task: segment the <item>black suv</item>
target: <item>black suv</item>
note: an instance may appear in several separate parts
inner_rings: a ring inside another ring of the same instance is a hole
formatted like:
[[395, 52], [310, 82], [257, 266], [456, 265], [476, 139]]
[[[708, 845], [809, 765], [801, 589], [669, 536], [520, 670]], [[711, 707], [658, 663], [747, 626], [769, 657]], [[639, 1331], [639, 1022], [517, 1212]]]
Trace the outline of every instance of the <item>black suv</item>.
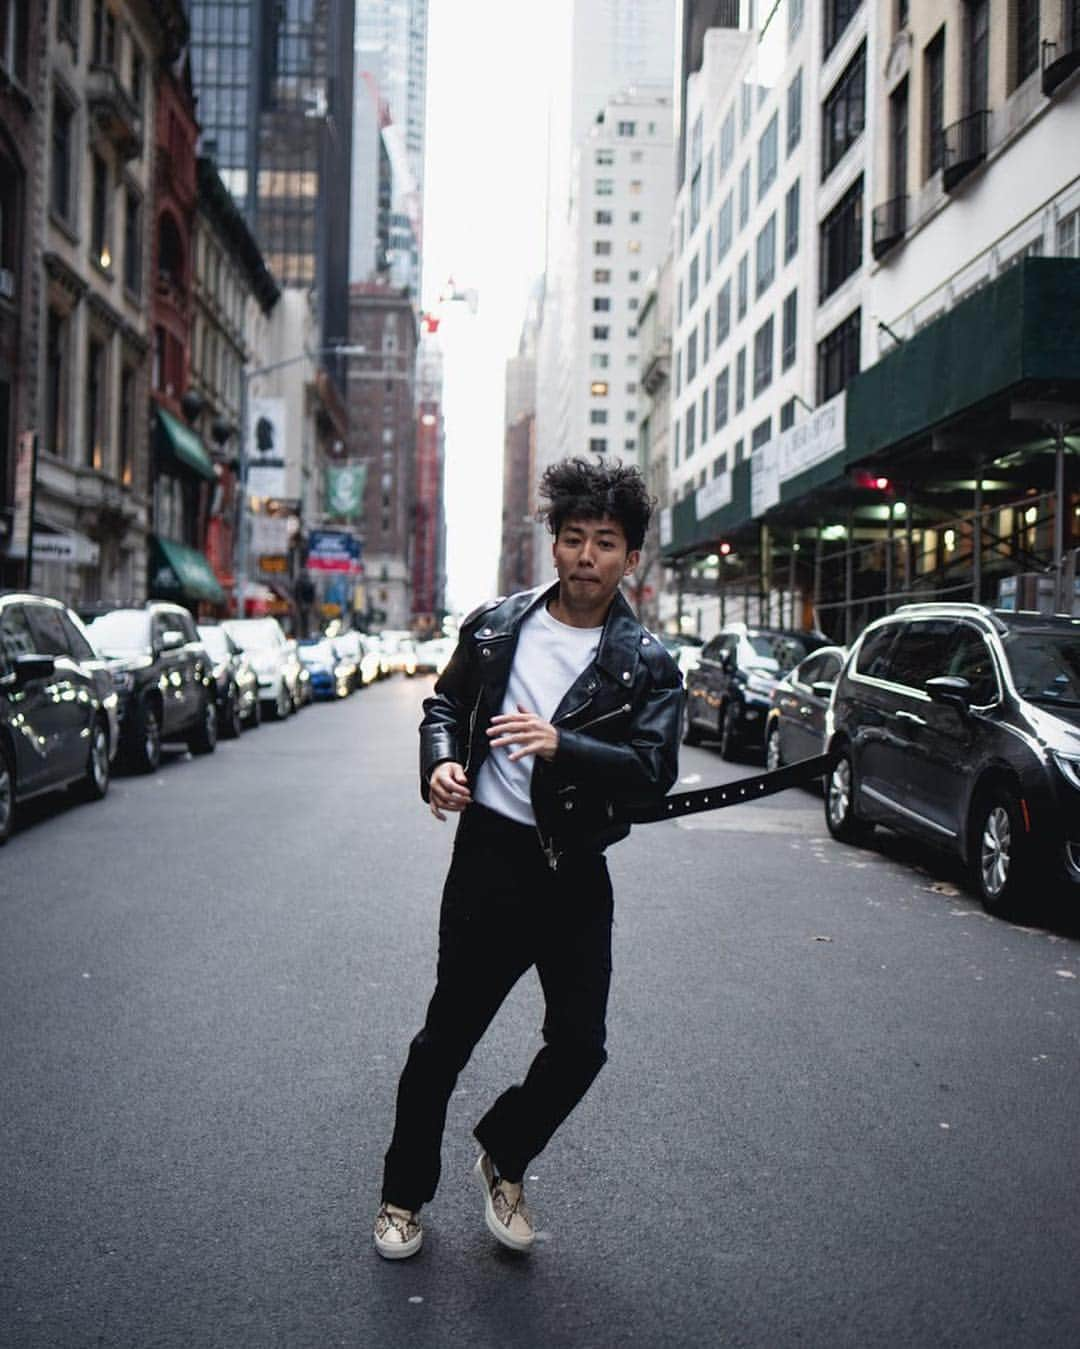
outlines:
[[111, 758], [116, 748], [117, 702], [108, 669], [94, 649], [80, 620], [59, 601], [31, 594], [0, 594], [0, 845], [7, 840], [13, 826], [16, 801], [76, 782], [91, 799], [102, 798], [108, 790]]
[[120, 698], [121, 750], [136, 768], [152, 773], [159, 764], [162, 740], [184, 740], [194, 753], [210, 753], [216, 748], [218, 725], [216, 690], [211, 659], [200, 640], [191, 614], [180, 606], [164, 602], [151, 602], [141, 609], [116, 609], [93, 620], [87, 629], [96, 646], [109, 658], [114, 684]]
[[693, 746], [705, 735], [720, 736], [720, 754], [726, 759], [734, 758], [744, 749], [764, 750], [765, 722], [777, 682], [812, 652], [830, 641], [822, 633], [764, 627], [751, 627], [740, 623], [729, 625], [703, 647], [699, 665], [687, 674], [683, 721], [683, 741]]
[[1080, 619], [991, 610], [974, 604], [916, 604], [870, 625], [854, 645], [836, 686], [827, 720], [828, 746], [839, 755], [828, 779], [825, 822], [833, 836], [846, 842], [861, 842], [878, 822], [945, 848], [962, 857], [987, 910], [1000, 915], [1019, 913], [1036, 877], [1080, 884]]

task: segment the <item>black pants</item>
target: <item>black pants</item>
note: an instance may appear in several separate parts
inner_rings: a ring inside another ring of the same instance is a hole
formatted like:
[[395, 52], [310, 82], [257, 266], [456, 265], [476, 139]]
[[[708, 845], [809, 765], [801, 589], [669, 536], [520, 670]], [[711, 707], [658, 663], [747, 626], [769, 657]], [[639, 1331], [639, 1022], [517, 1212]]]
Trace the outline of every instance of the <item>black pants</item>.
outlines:
[[536, 831], [474, 804], [467, 808], [459, 824], [440, 914], [437, 982], [422, 1031], [413, 1039], [398, 1090], [395, 1129], [385, 1160], [382, 1200], [415, 1210], [434, 1196], [440, 1175], [440, 1150], [448, 1103], [459, 1074], [502, 1003], [520, 977], [535, 964], [545, 997], [544, 1042], [523, 1082], [504, 1092], [475, 1128], [475, 1136], [505, 1178], [516, 1182], [583, 1096], [605, 1062], [606, 1010], [611, 970], [612, 890], [602, 854], [565, 855], [554, 873], [543, 856]]

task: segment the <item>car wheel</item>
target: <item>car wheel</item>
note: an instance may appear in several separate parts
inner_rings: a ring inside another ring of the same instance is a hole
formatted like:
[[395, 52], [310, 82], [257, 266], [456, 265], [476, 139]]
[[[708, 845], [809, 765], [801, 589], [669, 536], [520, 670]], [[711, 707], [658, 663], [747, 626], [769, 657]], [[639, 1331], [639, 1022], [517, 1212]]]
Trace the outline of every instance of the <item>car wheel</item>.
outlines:
[[13, 829], [15, 810], [15, 785], [14, 772], [6, 750], [0, 745], [0, 845], [6, 843]]
[[142, 703], [139, 711], [137, 725], [138, 734], [133, 756], [136, 768], [141, 772], [150, 773], [155, 772], [160, 763], [161, 747], [161, 728], [160, 715], [155, 704], [151, 702]]
[[251, 711], [245, 723], [248, 729], [253, 729], [260, 726], [262, 718], [262, 706], [260, 701], [256, 695], [253, 699]]
[[825, 814], [827, 827], [831, 835], [840, 842], [856, 845], [863, 843], [870, 837], [873, 828], [869, 823], [858, 818], [855, 809], [855, 777], [850, 751], [846, 749], [840, 753], [827, 780], [825, 796]]
[[224, 711], [221, 730], [223, 738], [235, 739], [240, 735], [242, 727], [239, 706], [239, 694], [235, 685], [231, 684]]
[[986, 912], [999, 917], [1013, 917], [1020, 907], [1020, 898], [1031, 873], [1031, 856], [1019, 800], [1015, 792], [1003, 784], [992, 788], [978, 799], [973, 814], [972, 877]]
[[768, 771], [776, 771], [783, 767], [783, 760], [781, 752], [779, 727], [775, 720], [769, 727], [766, 743], [766, 766]]
[[103, 721], [97, 719], [91, 728], [87, 765], [85, 774], [79, 785], [80, 794], [87, 800], [100, 800], [107, 794], [110, 780], [110, 759], [107, 727]]
[[274, 711], [275, 719], [279, 720], [283, 720], [289, 715], [291, 708], [291, 700], [287, 689], [283, 680], [276, 698]]
[[694, 746], [700, 743], [701, 737], [700, 733], [693, 724], [690, 713], [690, 697], [688, 693], [684, 695], [682, 709], [682, 742], [689, 746]]
[[738, 705], [730, 701], [725, 704], [721, 727], [720, 752], [722, 758], [730, 761], [736, 759], [738, 753], [740, 733]]
[[196, 729], [189, 738], [188, 745], [193, 754], [206, 754], [214, 752], [218, 737], [218, 719], [216, 699], [212, 692], [208, 691], [205, 694]]

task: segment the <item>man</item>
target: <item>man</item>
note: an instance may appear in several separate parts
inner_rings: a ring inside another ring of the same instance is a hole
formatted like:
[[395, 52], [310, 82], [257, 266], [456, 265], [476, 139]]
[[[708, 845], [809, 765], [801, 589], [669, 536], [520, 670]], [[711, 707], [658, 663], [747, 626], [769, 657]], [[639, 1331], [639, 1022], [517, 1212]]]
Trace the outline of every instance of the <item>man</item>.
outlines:
[[605, 1061], [606, 1011], [611, 969], [612, 894], [603, 849], [630, 833], [616, 813], [620, 801], [663, 796], [675, 782], [682, 687], [679, 672], [659, 641], [640, 626], [618, 587], [637, 565], [652, 506], [640, 475], [631, 467], [573, 459], [549, 467], [541, 484], [558, 582], [485, 605], [465, 619], [454, 655], [424, 706], [420, 735], [421, 793], [437, 820], [461, 813], [441, 906], [437, 982], [422, 1031], [413, 1039], [399, 1086], [394, 1134], [386, 1157], [374, 1245], [385, 1258], [411, 1257], [423, 1243], [420, 1209], [436, 1192], [447, 1105], [459, 1074], [505, 997], [523, 973], [535, 964], [545, 997], [544, 1042], [523, 1083], [505, 1091], [474, 1129], [482, 1150], [473, 1171], [483, 1191], [487, 1227], [501, 1244], [523, 1253], [534, 1243], [534, 1229], [521, 1184], [527, 1167], [586, 1092]]

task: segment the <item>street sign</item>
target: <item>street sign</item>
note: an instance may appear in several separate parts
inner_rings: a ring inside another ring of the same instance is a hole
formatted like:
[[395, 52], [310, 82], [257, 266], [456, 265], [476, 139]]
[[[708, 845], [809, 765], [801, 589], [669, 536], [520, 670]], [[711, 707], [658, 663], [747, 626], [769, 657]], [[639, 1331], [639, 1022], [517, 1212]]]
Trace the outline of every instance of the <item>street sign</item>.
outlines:
[[367, 465], [360, 464], [326, 469], [326, 501], [328, 514], [343, 519], [355, 519], [361, 510], [366, 482]]
[[288, 559], [285, 555], [273, 554], [264, 554], [259, 556], [259, 570], [265, 574], [279, 575], [288, 573]]
[[28, 431], [18, 436], [14, 480], [14, 506], [12, 530], [8, 546], [8, 556], [25, 559], [32, 530], [31, 521], [32, 517], [37, 445], [36, 432]]
[[307, 566], [309, 571], [328, 572], [339, 572], [356, 575], [360, 573], [360, 540], [353, 534], [347, 531], [323, 530], [312, 530], [309, 535]]

